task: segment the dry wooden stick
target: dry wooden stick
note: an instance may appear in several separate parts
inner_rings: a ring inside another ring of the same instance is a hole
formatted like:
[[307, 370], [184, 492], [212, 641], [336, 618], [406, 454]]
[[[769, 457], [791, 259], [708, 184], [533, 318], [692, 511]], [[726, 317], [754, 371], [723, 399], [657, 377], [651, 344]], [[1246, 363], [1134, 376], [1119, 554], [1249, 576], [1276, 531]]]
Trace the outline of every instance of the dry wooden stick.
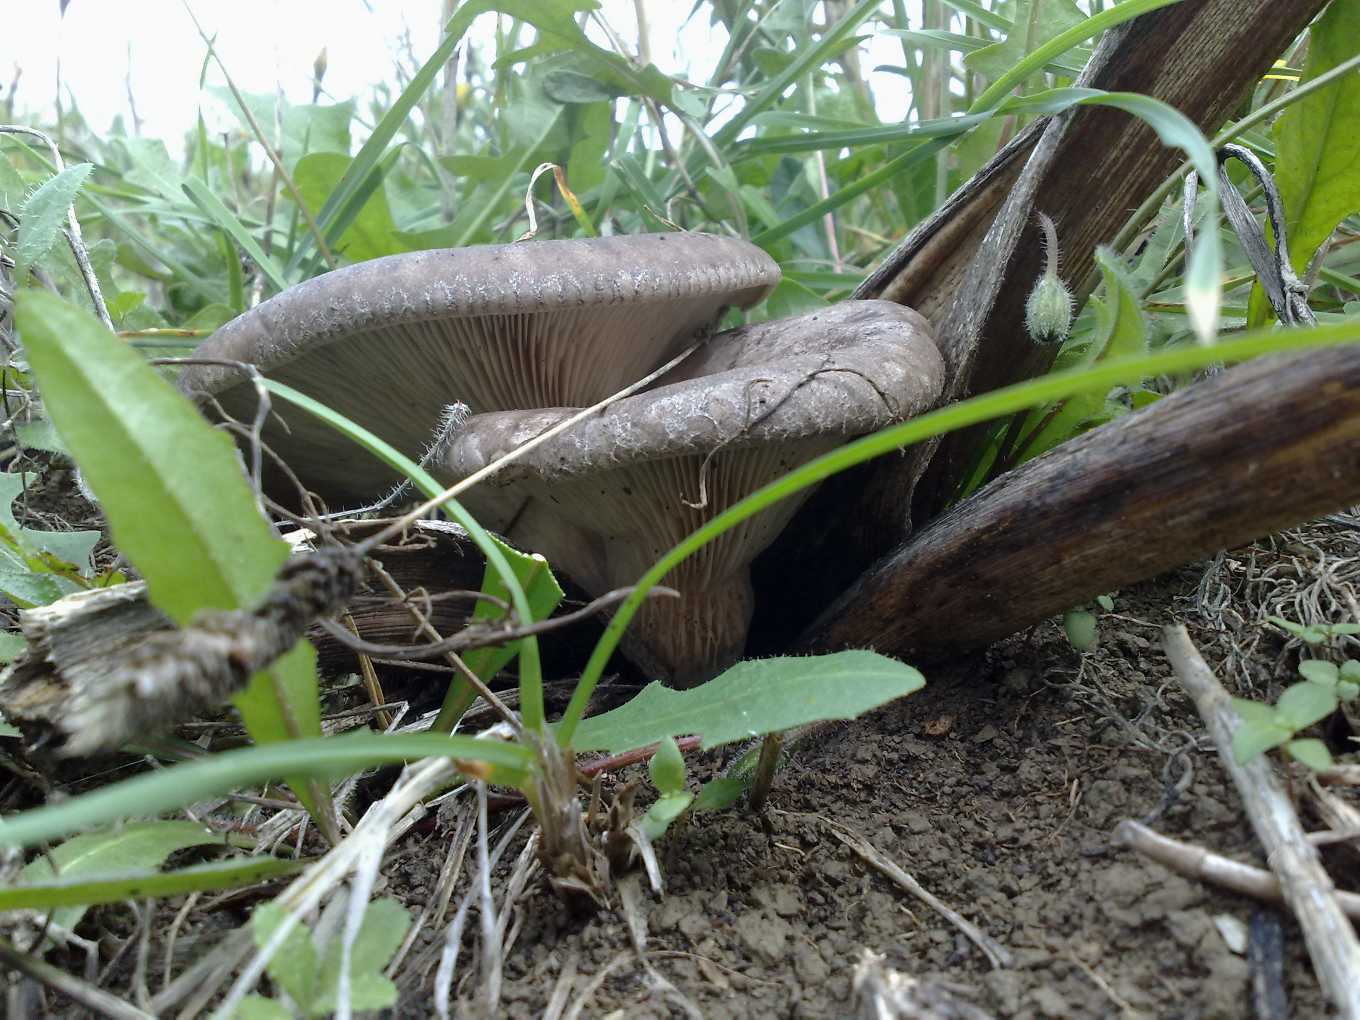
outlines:
[[[1283, 895], [1279, 881], [1272, 872], [1236, 861], [1199, 846], [1170, 838], [1135, 820], [1122, 820], [1113, 833], [1113, 843], [1132, 849], [1172, 871], [1191, 879], [1197, 880], [1271, 904], [1283, 904]], [[1338, 890], [1334, 895], [1345, 915], [1352, 920], [1360, 922], [1360, 894]]]
[[1242, 721], [1231, 707], [1228, 696], [1191, 641], [1183, 624], [1164, 629], [1164, 645], [1180, 683], [1191, 696], [1217, 747], [1221, 761], [1237, 787], [1254, 830], [1279, 881], [1285, 901], [1299, 922], [1320, 983], [1344, 1020], [1360, 1020], [1360, 941], [1341, 907], [1332, 880], [1322, 866], [1318, 853], [1307, 839], [1290, 802], [1276, 780], [1264, 755], [1239, 764], [1232, 750], [1233, 734]]

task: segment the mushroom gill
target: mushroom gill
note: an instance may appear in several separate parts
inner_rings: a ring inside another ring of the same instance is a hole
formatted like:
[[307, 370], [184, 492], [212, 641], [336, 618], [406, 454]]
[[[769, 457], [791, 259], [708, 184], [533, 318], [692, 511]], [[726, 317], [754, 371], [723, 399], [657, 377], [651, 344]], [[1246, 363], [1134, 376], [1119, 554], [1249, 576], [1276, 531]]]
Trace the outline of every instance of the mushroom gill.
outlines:
[[[632, 584], [664, 553], [692, 531], [751, 492], [849, 439], [925, 411], [940, 397], [945, 367], [921, 316], [891, 302], [861, 301], [790, 319], [720, 333], [652, 389], [617, 403], [542, 444], [464, 497], [470, 508], [521, 544], [538, 551], [593, 594]], [[625, 639], [624, 649], [640, 666], [681, 686], [703, 681], [740, 657], [753, 604], [748, 565], [780, 532], [809, 491], [764, 510], [721, 536], [676, 568], [664, 583], [682, 592], [682, 600], [645, 603]], [[575, 407], [486, 413], [471, 417], [449, 446], [442, 468], [454, 478], [465, 477], [575, 413]]]

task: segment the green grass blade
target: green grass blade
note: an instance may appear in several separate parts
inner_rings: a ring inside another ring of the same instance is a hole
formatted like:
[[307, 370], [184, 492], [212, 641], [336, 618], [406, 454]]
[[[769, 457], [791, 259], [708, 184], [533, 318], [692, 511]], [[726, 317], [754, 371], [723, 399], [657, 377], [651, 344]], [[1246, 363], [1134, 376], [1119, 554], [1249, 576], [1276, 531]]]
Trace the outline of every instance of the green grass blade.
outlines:
[[233, 239], [251, 258], [277, 291], [285, 290], [288, 285], [282, 271], [263, 250], [232, 211], [198, 178], [190, 177], [183, 181], [182, 190], [210, 220]]
[[215, 754], [203, 759], [154, 771], [84, 794], [0, 819], [0, 846], [23, 848], [131, 817], [144, 817], [182, 808], [201, 800], [289, 775], [326, 779], [384, 765], [398, 765], [426, 757], [447, 757], [501, 770], [493, 775], [496, 782], [514, 783], [523, 777], [531, 762], [530, 750], [518, 744], [469, 737], [426, 734], [379, 735], [359, 734], [252, 747]]
[[42, 883], [0, 887], [0, 910], [24, 909], [70, 911], [94, 905], [132, 900], [185, 895], [192, 892], [219, 891], [245, 887], [297, 873], [307, 864], [305, 860], [288, 860], [271, 857], [237, 857], [166, 872], [146, 869], [79, 879], [52, 879]]
[[781, 71], [766, 84], [725, 124], [712, 137], [713, 146], [721, 148], [736, 138], [755, 116], [776, 102], [786, 89], [810, 71], [818, 67], [831, 55], [842, 49], [855, 29], [878, 9], [881, 0], [859, 0], [822, 37], [817, 44], [802, 51]]
[[[351, 439], [385, 463], [404, 474], [428, 498], [434, 498], [445, 489], [419, 465], [367, 430], [305, 394], [272, 380], [266, 380], [265, 384], [270, 391], [312, 414]], [[448, 500], [441, 506], [452, 520], [464, 528], [507, 590], [520, 620], [527, 623], [535, 619], [531, 603], [509, 560], [509, 555], [520, 555], [490, 534], [455, 500]], [[529, 637], [519, 643], [521, 660], [520, 675], [521, 710], [526, 727], [533, 731], [541, 729], [544, 721], [541, 667], [537, 638]]]
[[1065, 52], [1113, 27], [1149, 12], [1182, 1], [1178, 0], [1126, 0], [1087, 19], [1083, 23], [1063, 32], [1036, 48], [987, 88], [975, 101], [968, 112], [975, 113], [998, 105], [1008, 93], [1027, 78], [1042, 69], [1051, 61]]

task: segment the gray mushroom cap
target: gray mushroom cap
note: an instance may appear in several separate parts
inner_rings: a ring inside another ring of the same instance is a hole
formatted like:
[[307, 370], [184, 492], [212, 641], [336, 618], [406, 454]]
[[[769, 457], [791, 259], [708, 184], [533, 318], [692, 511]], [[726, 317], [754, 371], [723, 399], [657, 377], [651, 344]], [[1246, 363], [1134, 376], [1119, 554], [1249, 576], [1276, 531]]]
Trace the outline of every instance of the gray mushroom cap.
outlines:
[[[460, 401], [476, 412], [560, 405], [590, 405], [661, 366], [714, 323], [728, 306], [746, 307], [762, 299], [779, 279], [779, 268], [763, 251], [744, 241], [702, 234], [670, 233], [433, 250], [376, 259], [338, 270], [290, 288], [223, 326], [197, 350], [200, 357], [243, 361], [327, 404], [414, 457], [425, 448], [445, 406]], [[303, 413], [288, 414], [289, 432], [270, 425], [264, 437], [307, 485], [329, 500], [368, 500], [396, 479], [389, 469], [355, 450], [336, 433]], [[187, 368], [180, 380], [182, 391], [201, 398], [211, 394], [227, 413], [247, 422], [253, 418], [256, 398], [251, 384], [229, 366], [204, 365]]]
[[[806, 315], [720, 333], [652, 389], [617, 403], [535, 448], [463, 497], [473, 512], [523, 545], [537, 550], [594, 594], [634, 583], [657, 558], [706, 521], [761, 486], [851, 438], [921, 413], [933, 405], [943, 389], [944, 365], [923, 318], [910, 309], [886, 301], [857, 301]], [[775, 505], [714, 541], [675, 570], [665, 583], [681, 591], [684, 600], [648, 602], [633, 623], [625, 649], [641, 666], [682, 685], [705, 680], [740, 655], [752, 609], [748, 564], [782, 529], [810, 491]], [[450, 477], [461, 478], [498, 459], [576, 412], [575, 407], [485, 413], [470, 418], [449, 446], [441, 464]]]

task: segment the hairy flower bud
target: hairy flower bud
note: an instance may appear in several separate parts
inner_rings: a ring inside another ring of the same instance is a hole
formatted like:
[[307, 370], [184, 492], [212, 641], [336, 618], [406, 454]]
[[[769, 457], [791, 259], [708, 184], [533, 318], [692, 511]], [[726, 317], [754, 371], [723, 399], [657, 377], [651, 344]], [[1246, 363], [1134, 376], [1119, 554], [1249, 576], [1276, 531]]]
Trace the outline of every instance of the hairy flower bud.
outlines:
[[1037, 215], [1044, 235], [1046, 258], [1045, 270], [1036, 283], [1026, 302], [1025, 320], [1028, 333], [1037, 343], [1057, 343], [1063, 341], [1069, 333], [1073, 316], [1073, 297], [1058, 275], [1059, 252], [1055, 227], [1051, 219], [1040, 211]]

